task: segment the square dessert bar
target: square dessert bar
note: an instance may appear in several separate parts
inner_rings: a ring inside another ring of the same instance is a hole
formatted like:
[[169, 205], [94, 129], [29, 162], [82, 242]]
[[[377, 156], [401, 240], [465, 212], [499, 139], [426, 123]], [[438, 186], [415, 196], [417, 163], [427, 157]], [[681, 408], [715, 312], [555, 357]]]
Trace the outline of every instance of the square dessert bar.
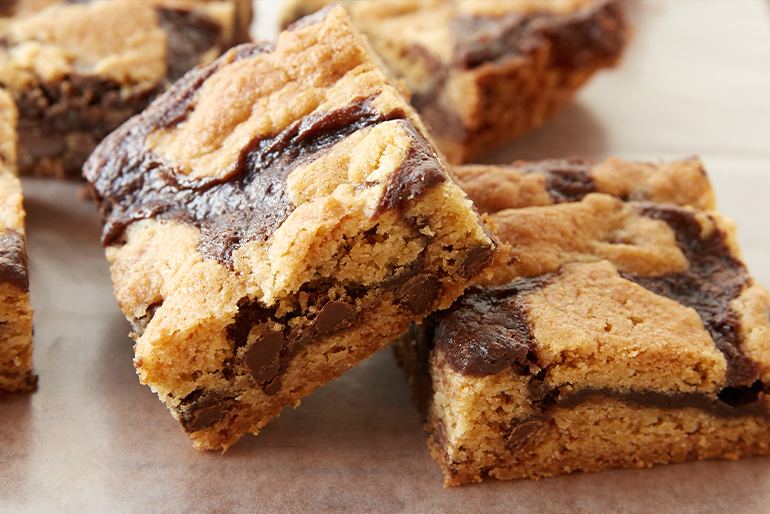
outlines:
[[248, 25], [251, 19], [251, 0], [97, 0], [86, 2], [59, 0], [17, 0], [4, 3], [0, 15], [0, 86], [11, 94], [19, 109], [19, 152], [18, 165], [21, 173], [63, 178], [80, 178], [83, 163], [99, 141], [131, 116], [143, 110], [152, 98], [194, 66], [210, 62], [231, 46], [248, 40]]
[[9, 95], [0, 89], [0, 390], [13, 392], [34, 390], [38, 379], [32, 372], [32, 312], [30, 308], [27, 254], [21, 186], [16, 173], [16, 134], [17, 110]]
[[[401, 78], [412, 93], [412, 104], [421, 115], [441, 151], [454, 163], [467, 162], [484, 152], [533, 130], [570, 102], [576, 90], [599, 69], [615, 65], [621, 56], [627, 37], [627, 25], [618, 0], [347, 0], [340, 3], [349, 10], [355, 26], [367, 35], [372, 45], [395, 75]], [[292, 0], [285, 5], [284, 24], [335, 0]]]
[[[580, 470], [590, 472], [616, 467], [640, 467], [692, 459], [729, 458], [770, 453], [770, 297], [766, 289], [754, 283], [740, 257], [733, 223], [711, 210], [715, 202], [707, 178], [697, 159], [654, 166], [611, 160], [595, 166], [584, 161], [570, 160], [455, 169], [457, 175], [479, 205], [502, 207], [491, 215], [500, 239], [513, 245], [513, 260], [488, 283], [471, 287], [450, 309], [433, 314], [394, 344], [398, 358], [408, 373], [413, 396], [425, 419], [431, 452], [444, 472], [444, 485], [460, 485], [490, 476], [498, 479], [539, 478]], [[475, 186], [491, 181], [527, 188], [508, 209]]]
[[84, 167], [105, 222], [103, 238], [120, 307], [134, 327], [137, 374], [164, 401], [198, 448], [228, 448], [245, 432], [256, 432], [286, 406], [299, 404], [299, 399], [369, 356], [433, 310], [447, 307], [501, 252], [463, 191], [452, 181], [426, 138], [425, 128], [396, 88], [392, 87], [364, 38], [354, 31], [342, 7], [321, 11], [281, 35], [276, 43], [237, 46], [210, 65], [191, 71], [140, 115], [130, 120], [101, 143]]

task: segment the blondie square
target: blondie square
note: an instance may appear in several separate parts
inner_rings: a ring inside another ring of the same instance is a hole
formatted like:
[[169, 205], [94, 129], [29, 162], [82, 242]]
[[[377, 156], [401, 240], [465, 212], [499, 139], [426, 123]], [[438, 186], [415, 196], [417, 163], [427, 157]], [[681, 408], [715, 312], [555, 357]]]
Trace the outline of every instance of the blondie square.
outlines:
[[[411, 101], [429, 128], [440, 150], [454, 163], [469, 162], [486, 151], [535, 129], [571, 101], [575, 93], [597, 70], [616, 65], [626, 44], [628, 28], [618, 0], [347, 0], [340, 2], [350, 13], [356, 27], [368, 36], [372, 45], [395, 75], [402, 79], [412, 94]], [[285, 24], [334, 0], [292, 0], [285, 5]]]
[[30, 307], [26, 241], [21, 187], [16, 172], [16, 134], [17, 110], [9, 95], [0, 89], [0, 390], [15, 392], [30, 391], [36, 387], [37, 378], [32, 372], [32, 311]]
[[323, 10], [280, 35], [276, 44], [253, 44], [236, 47], [211, 64], [188, 73], [140, 115], [130, 120], [101, 143], [84, 167], [105, 223], [103, 237], [119, 304], [134, 329], [137, 374], [164, 401], [198, 448], [228, 448], [245, 432], [256, 432], [286, 406], [299, 404], [299, 399], [369, 356], [433, 310], [447, 307], [501, 252], [463, 191], [454, 183], [435, 154], [419, 119], [379, 66], [365, 39], [355, 31], [341, 7]]
[[[713, 194], [700, 162], [692, 160], [652, 165], [611, 160], [595, 166], [581, 160], [518, 163], [510, 167], [456, 168], [456, 175], [480, 206], [487, 206], [501, 240], [512, 244], [513, 260], [488, 283], [470, 288], [450, 309], [434, 314], [395, 343], [396, 354], [409, 375], [414, 399], [424, 416], [431, 452], [444, 472], [445, 486], [480, 481], [485, 475], [500, 479], [545, 477], [580, 470], [590, 472], [616, 467], [640, 467], [692, 459], [729, 458], [770, 453], [770, 297], [766, 289], [754, 283], [740, 257], [733, 223], [713, 211]], [[480, 185], [491, 182], [520, 189], [510, 208]]]
[[19, 168], [21, 173], [63, 178], [79, 178], [84, 161], [102, 138], [130, 117], [144, 109], [152, 98], [194, 66], [208, 63], [235, 44], [247, 41], [251, 12], [251, 0], [97, 0], [86, 2], [43, 0], [17, 0], [4, 3], [0, 15], [0, 86], [11, 94], [19, 109]]

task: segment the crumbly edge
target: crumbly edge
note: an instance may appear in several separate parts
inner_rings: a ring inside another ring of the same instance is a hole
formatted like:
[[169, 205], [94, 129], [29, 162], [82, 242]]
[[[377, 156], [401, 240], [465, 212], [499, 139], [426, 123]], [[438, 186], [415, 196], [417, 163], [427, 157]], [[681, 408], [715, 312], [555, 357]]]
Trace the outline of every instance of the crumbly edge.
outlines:
[[[404, 335], [393, 343], [397, 359], [409, 378], [411, 395], [422, 415], [431, 453], [444, 473], [444, 485], [448, 487], [479, 481], [488, 476], [499, 479], [542, 478], [576, 471], [595, 472], [618, 467], [647, 467], [657, 464], [689, 460], [723, 458], [729, 459], [770, 453], [770, 433], [767, 429], [770, 400], [764, 396], [757, 409], [741, 414], [725, 416], [716, 415], [695, 407], [672, 409], [637, 404], [619, 397], [595, 395], [576, 405], [551, 409], [544, 415], [530, 404], [514, 401], [528, 396], [528, 386], [521, 376], [509, 373], [477, 378], [461, 376], [440, 363], [435, 351], [432, 356], [422, 355], [413, 336]], [[455, 400], [461, 397], [467, 405], [459, 412]], [[518, 427], [526, 428], [520, 438], [512, 437]]]
[[[396, 290], [375, 286], [362, 297], [356, 298], [349, 296], [348, 281], [337, 281], [335, 269], [324, 265], [323, 276], [316, 281], [324, 286], [324, 293], [336, 300], [356, 304], [360, 314], [354, 326], [314, 341], [291, 359], [287, 372], [281, 376], [281, 392], [272, 396], [267, 394], [245, 374], [225, 381], [221, 373], [228, 360], [238, 356], [238, 350], [222, 335], [238, 308], [230, 303], [216, 319], [193, 319], [191, 328], [185, 322], [175, 328], [173, 318], [161, 319], [170, 308], [173, 313], [178, 307], [161, 305], [152, 319], [156, 322], [138, 339], [136, 363], [141, 380], [151, 386], [174, 412], [183, 397], [200, 388], [213, 391], [230, 390], [244, 405], [231, 410], [227, 418], [210, 427], [190, 434], [197, 448], [225, 448], [232, 444], [246, 431], [256, 432], [285, 406], [297, 404], [301, 397], [383, 347], [385, 343], [405, 330], [409, 321], [419, 321], [428, 311], [447, 307], [461, 294], [470, 277], [463, 276], [462, 262], [477, 246], [491, 243], [475, 219], [467, 217], [470, 208], [458, 189], [439, 186], [423, 198], [404, 214], [405, 219], [427, 217], [433, 240], [420, 253], [426, 262], [425, 269], [440, 277], [443, 289], [440, 295], [425, 312], [415, 314], [400, 306]], [[279, 296], [273, 307], [274, 317], [251, 329], [250, 339], [268, 330], [310, 330], [312, 325], [302, 317], [317, 310], [304, 293]], [[118, 289], [143, 266], [140, 262], [132, 269], [119, 262], [120, 251], [110, 250], [117, 297], [125, 296]], [[394, 213], [380, 216], [377, 225], [385, 224], [382, 234], [400, 233], [408, 226]], [[279, 319], [288, 312], [300, 312], [287, 326]], [[413, 229], [407, 229], [417, 243], [424, 236]], [[146, 299], [147, 304], [159, 301], [151, 294]], [[391, 253], [375, 247], [374, 255]], [[139, 282], [158, 280], [146, 275]], [[128, 312], [123, 309], [129, 319], [136, 315], [136, 311]], [[334, 240], [338, 237], [331, 234], [328, 239]], [[430, 212], [447, 213], [442, 216]]]
[[28, 392], [36, 389], [37, 377], [32, 371], [33, 366], [32, 355], [32, 316], [33, 312], [30, 308], [29, 293], [7, 284], [0, 284], [0, 324], [2, 328], [0, 334], [0, 389], [11, 392]]

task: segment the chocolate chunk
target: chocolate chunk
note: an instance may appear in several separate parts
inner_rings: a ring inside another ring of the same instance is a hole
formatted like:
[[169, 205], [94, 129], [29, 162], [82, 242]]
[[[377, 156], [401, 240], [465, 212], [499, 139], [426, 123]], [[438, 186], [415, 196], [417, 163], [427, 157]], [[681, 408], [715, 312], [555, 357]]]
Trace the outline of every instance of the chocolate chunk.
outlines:
[[351, 326], [356, 317], [356, 311], [354, 307], [342, 301], [328, 301], [322, 308], [318, 314], [314, 322], [314, 326], [319, 334], [328, 334]]
[[226, 330], [228, 339], [232, 340], [236, 349], [245, 346], [247, 343], [249, 333], [254, 325], [273, 319], [281, 323], [285, 323], [285, 319], [277, 317], [275, 309], [270, 309], [262, 307], [258, 302], [250, 300], [247, 298], [242, 298], [238, 303], [238, 311], [235, 316], [232, 324], [229, 325]]
[[690, 263], [689, 270], [660, 277], [641, 277], [625, 272], [620, 273], [623, 277], [636, 283], [655, 293], [676, 301], [697, 311], [719, 350], [723, 353], [727, 361], [726, 386], [749, 386], [759, 378], [759, 367], [757, 363], [742, 354], [740, 350], [740, 323], [737, 315], [730, 306], [730, 302], [738, 297], [750, 284], [750, 277], [746, 268], [731, 252], [725, 241], [725, 234], [716, 228], [708, 237], [701, 238], [701, 225], [692, 212], [680, 207], [642, 203], [642, 215], [666, 222], [674, 232], [678, 245]]
[[279, 392], [281, 388], [281, 384], [280, 377], [276, 377], [273, 380], [265, 384], [263, 388], [264, 392], [269, 396], [273, 396]]
[[196, 390], [180, 402], [180, 406], [177, 409], [179, 420], [185, 431], [191, 433], [211, 427], [225, 417], [235, 401], [233, 398], [223, 397], [221, 393], [207, 392], [203, 390]]
[[13, 230], [8, 230], [0, 236], [0, 282], [12, 285], [24, 292], [29, 291], [29, 286], [27, 256], [27, 248], [26, 243], [22, 235]]
[[514, 426], [509, 436], [507, 437], [505, 447], [510, 450], [524, 445], [532, 436], [545, 426], [545, 423], [539, 420], [529, 420]]
[[493, 375], [511, 366], [518, 367], [521, 373], [529, 373], [529, 365], [537, 363], [536, 343], [531, 332], [523, 297], [526, 293], [543, 287], [553, 275], [545, 275], [534, 279], [523, 279], [504, 286], [486, 288], [472, 287], [448, 310], [431, 317], [427, 323], [435, 324], [435, 345], [442, 350], [449, 365], [456, 372], [471, 376]]
[[270, 331], [265, 333], [246, 350], [243, 360], [246, 367], [256, 382], [264, 382], [272, 379], [277, 375], [280, 370], [280, 353], [284, 346], [284, 338], [282, 332]]
[[473, 277], [482, 271], [486, 266], [490, 264], [494, 257], [495, 253], [493, 246], [484, 245], [471, 250], [463, 261], [461, 275], [465, 278], [469, 278]]
[[208, 428], [224, 418], [225, 414], [225, 405], [221, 403], [216, 403], [202, 408], [196, 411], [190, 420], [185, 426], [185, 429], [189, 432], [193, 432]]
[[421, 273], [405, 281], [396, 291], [396, 297], [401, 305], [406, 306], [413, 314], [422, 314], [429, 311], [441, 292], [442, 284], [436, 276], [425, 273]]
[[407, 154], [396, 171], [389, 177], [388, 182], [376, 210], [376, 215], [392, 210], [402, 211], [406, 206], [407, 202], [424, 195], [430, 189], [447, 181], [447, 176], [435, 153], [424, 139], [409, 122], [400, 122], [404, 130], [409, 134], [411, 141]]
[[202, 13], [180, 9], [157, 6], [156, 10], [161, 28], [167, 33], [167, 59], [168, 75], [171, 80], [176, 80], [189, 70], [199, 64], [203, 54], [212, 48], [216, 46], [222, 34], [222, 28], [216, 21]]

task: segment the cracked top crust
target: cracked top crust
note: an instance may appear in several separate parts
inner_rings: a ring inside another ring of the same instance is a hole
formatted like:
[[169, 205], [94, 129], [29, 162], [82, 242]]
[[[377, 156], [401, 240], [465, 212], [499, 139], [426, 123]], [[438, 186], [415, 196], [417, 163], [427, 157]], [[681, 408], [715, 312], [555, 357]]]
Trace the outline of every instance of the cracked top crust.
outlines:
[[[710, 209], [716, 204], [704, 170], [696, 159], [653, 165], [610, 160], [598, 165], [574, 159], [516, 163], [509, 167], [483, 166], [454, 167], [455, 175], [476, 203], [489, 213], [501, 240], [512, 245], [512, 261], [484, 286], [472, 289], [444, 315], [437, 314], [436, 343], [443, 360], [454, 372], [470, 377], [488, 377], [509, 368], [513, 374], [544, 377], [546, 388], [568, 387], [626, 391], [695, 392], [718, 395], [721, 401], [736, 405], [755, 400], [770, 377], [770, 297], [765, 289], [753, 281], [741, 259], [734, 223]], [[506, 197], [507, 190], [515, 190], [519, 193]]]
[[[196, 387], [214, 391], [235, 350], [226, 333], [244, 302], [289, 326], [280, 330], [302, 330], [308, 317], [295, 314], [314, 309], [320, 290], [332, 306], [320, 312], [316, 330], [338, 330], [350, 316], [350, 307], [334, 302], [345, 292], [347, 301], [368, 302], [367, 312], [376, 312], [374, 290], [393, 298], [403, 322], [423, 317], [429, 309], [447, 307], [461, 292], [466, 280], [480, 272], [496, 254], [496, 242], [483, 227], [468, 198], [450, 178], [430, 145], [422, 124], [379, 66], [365, 39], [353, 30], [342, 8], [323, 11], [280, 35], [276, 44], [249, 44], [234, 48], [209, 65], [192, 71], [138, 115], [103, 140], [84, 167], [105, 223], [103, 238], [112, 267], [115, 294], [124, 313], [134, 324], [139, 375], [173, 406]], [[249, 337], [269, 340], [276, 321], [260, 325]], [[422, 269], [440, 270], [441, 275], [427, 276]]]

